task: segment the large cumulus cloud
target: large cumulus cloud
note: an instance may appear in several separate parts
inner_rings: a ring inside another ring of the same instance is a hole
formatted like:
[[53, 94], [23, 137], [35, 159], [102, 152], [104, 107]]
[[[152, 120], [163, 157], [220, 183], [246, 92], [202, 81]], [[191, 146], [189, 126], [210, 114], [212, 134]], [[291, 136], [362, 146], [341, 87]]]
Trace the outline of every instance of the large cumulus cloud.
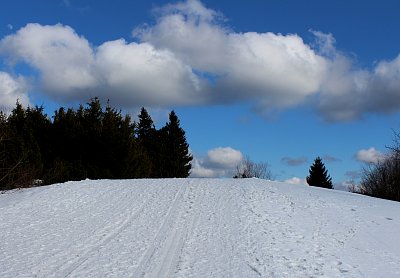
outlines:
[[158, 48], [171, 50], [178, 57], [196, 71], [206, 74], [214, 84], [211, 101], [218, 103], [225, 103], [251, 100], [257, 102], [256, 108], [262, 110], [296, 105], [303, 102], [305, 98], [318, 90], [327, 65], [324, 59], [318, 55], [297, 35], [285, 35], [270, 33], [257, 33], [253, 32], [241, 33], [233, 32], [221, 25], [220, 14], [205, 8], [200, 2], [192, 0], [174, 6], [168, 5], [165, 9], [161, 9], [160, 15], [155, 25], [135, 29], [133, 34], [142, 41], [150, 43]]
[[28, 24], [15, 33], [4, 38], [0, 43], [0, 52], [7, 57], [7, 61], [11, 66], [19, 62], [23, 62], [39, 71], [41, 89], [52, 98], [60, 100], [76, 100], [85, 101], [88, 97], [95, 96], [110, 98], [121, 106], [144, 105], [163, 106], [172, 104], [179, 105], [198, 104], [203, 101], [204, 95], [198, 93], [204, 85], [200, 79], [192, 72], [191, 68], [182, 62], [170, 51], [158, 49], [147, 43], [128, 43], [123, 39], [106, 42], [97, 47], [92, 46], [84, 37], [78, 35], [72, 28], [60, 24], [49, 26], [45, 26], [38, 24]]
[[143, 105], [155, 107], [167, 107], [189, 105], [222, 104], [244, 102], [252, 104], [253, 109], [261, 114], [267, 114], [271, 111], [302, 105], [313, 105], [323, 118], [329, 121], [344, 121], [356, 119], [367, 113], [390, 113], [400, 110], [400, 56], [388, 61], [377, 61], [373, 67], [366, 69], [358, 67], [356, 62], [336, 49], [333, 35], [311, 30], [315, 37], [315, 43], [306, 44], [301, 37], [295, 34], [284, 34], [247, 32], [243, 33], [232, 31], [227, 25], [222, 14], [206, 7], [199, 0], [188, 0], [157, 8], [155, 24], [136, 27], [133, 31], [135, 42], [128, 42], [123, 39], [111, 41], [95, 46], [70, 27], [60, 24], [49, 26], [29, 24], [0, 41], [0, 54], [11, 67], [20, 62], [26, 63], [38, 72], [40, 89], [51, 98], [63, 101], [84, 101], [93, 96], [111, 98], [114, 103], [123, 107]]

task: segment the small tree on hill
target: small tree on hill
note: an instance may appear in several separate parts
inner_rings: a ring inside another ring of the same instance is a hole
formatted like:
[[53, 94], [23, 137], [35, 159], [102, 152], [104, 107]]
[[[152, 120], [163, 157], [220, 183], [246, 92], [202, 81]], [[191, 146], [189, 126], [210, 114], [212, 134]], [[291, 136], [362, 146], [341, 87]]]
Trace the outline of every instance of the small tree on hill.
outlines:
[[272, 174], [268, 163], [265, 163], [261, 162], [257, 163], [253, 161], [247, 156], [236, 166], [236, 171], [234, 177], [235, 178], [255, 178], [271, 180], [272, 178]]
[[400, 201], [400, 133], [395, 133], [394, 146], [388, 147], [390, 151], [386, 156], [375, 163], [367, 166], [362, 175], [360, 185], [357, 192], [363, 194], [379, 198], [397, 201]]
[[307, 176], [307, 183], [311, 186], [321, 187], [331, 189], [333, 189], [332, 180], [322, 161], [321, 157], [317, 157], [314, 161], [313, 165], [311, 165], [309, 172], [309, 176]]

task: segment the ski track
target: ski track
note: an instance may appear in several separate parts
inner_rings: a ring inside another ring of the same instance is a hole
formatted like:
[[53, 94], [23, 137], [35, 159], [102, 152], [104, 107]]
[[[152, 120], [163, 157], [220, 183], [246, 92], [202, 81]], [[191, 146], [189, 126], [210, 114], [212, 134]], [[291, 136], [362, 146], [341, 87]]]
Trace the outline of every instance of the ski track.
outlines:
[[400, 245], [397, 240], [400, 227], [400, 204], [353, 194], [254, 179], [243, 180], [239, 179], [169, 179], [161, 180], [81, 181], [10, 192], [0, 195], [0, 277], [400, 277]]

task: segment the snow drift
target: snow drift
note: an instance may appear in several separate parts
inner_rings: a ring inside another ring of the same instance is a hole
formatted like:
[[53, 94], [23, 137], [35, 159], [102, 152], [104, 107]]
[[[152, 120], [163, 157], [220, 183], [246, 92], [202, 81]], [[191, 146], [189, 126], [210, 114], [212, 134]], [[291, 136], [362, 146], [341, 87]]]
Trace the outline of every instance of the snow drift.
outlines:
[[308, 277], [312, 276], [341, 277], [398, 277], [400, 273], [400, 242], [397, 235], [400, 230], [400, 203], [366, 197], [349, 193], [254, 179], [171, 179], [167, 180], [114, 180], [71, 182], [44, 187], [27, 189], [0, 194], [0, 277], [241, 277]]

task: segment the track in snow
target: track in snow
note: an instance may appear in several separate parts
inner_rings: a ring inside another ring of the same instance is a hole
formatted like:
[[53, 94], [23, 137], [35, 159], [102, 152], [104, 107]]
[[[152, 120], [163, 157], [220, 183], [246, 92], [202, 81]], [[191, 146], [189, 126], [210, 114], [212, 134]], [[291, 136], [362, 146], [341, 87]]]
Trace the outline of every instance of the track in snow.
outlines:
[[365, 277], [395, 277], [400, 275], [400, 246], [397, 233], [400, 229], [400, 204], [346, 193], [259, 180], [172, 179], [166, 180], [85, 181], [68, 183], [0, 194], [0, 277], [278, 277]]

